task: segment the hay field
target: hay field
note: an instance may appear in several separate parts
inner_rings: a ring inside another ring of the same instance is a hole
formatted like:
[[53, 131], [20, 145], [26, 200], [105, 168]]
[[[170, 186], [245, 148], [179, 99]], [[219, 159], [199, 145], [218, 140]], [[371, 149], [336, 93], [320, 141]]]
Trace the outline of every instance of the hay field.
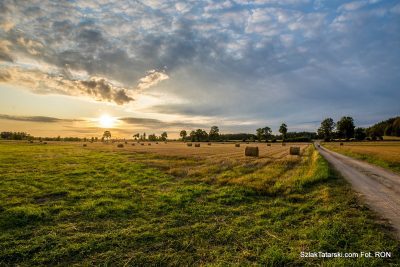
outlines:
[[395, 141], [391, 142], [387, 141], [383, 142], [376, 141], [378, 142], [344, 142], [342, 147], [339, 142], [323, 143], [323, 145], [332, 150], [336, 152], [369, 162], [376, 165], [389, 169], [398, 173], [400, 173], [400, 142]]
[[[46, 144], [19, 142], [0, 142], [0, 239], [0, 266], [40, 266], [44, 265], [83, 266], [178, 266], [231, 265], [302, 266], [306, 265], [377, 266], [398, 262], [400, 253], [399, 243], [383, 222], [378, 223], [375, 215], [359, 202], [348, 184], [332, 172], [313, 146], [302, 145], [302, 156], [287, 156], [290, 145], [283, 147], [277, 144], [269, 147], [261, 143], [261, 158], [243, 157], [244, 146], [236, 149], [233, 144], [214, 144], [197, 148], [178, 143], [172, 143], [138, 147], [129, 145], [119, 149], [116, 144], [92, 144], [53, 142]], [[391, 259], [373, 258], [300, 258], [301, 251], [333, 251], [348, 252], [371, 251], [390, 251], [395, 255]]]
[[[122, 142], [118, 143], [89, 143], [88, 147], [96, 149], [102, 149], [116, 151], [123, 150], [135, 152], [140, 152], [153, 153], [166, 156], [198, 157], [205, 159], [222, 159], [226, 158], [240, 160], [255, 160], [244, 156], [245, 146], [258, 147], [260, 152], [258, 159], [263, 160], [280, 159], [289, 156], [289, 152], [290, 146], [296, 146], [300, 147], [302, 152], [310, 145], [306, 143], [295, 143], [284, 146], [280, 144], [271, 144], [268, 147], [266, 143], [240, 143], [240, 147], [235, 147], [235, 143], [211, 143], [211, 145], [207, 145], [207, 143], [201, 142], [199, 147], [195, 147], [196, 142], [192, 142], [193, 146], [189, 147], [188, 148], [187, 143], [179, 142], [167, 142], [166, 144], [162, 142], [157, 143], [155, 142], [141, 142], [145, 145], [132, 141], [127, 144]], [[124, 148], [118, 148], [117, 144], [123, 144]]]

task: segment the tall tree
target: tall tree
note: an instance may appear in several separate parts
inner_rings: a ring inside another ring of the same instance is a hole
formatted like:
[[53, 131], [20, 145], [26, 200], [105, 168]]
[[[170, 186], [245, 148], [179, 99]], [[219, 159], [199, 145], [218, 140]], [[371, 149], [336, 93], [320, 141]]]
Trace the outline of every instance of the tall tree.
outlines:
[[208, 135], [206, 131], [202, 129], [197, 129], [195, 132], [195, 136], [197, 141], [203, 141], [207, 139], [208, 137]]
[[332, 118], [325, 118], [321, 123], [321, 125], [319, 129], [318, 130], [318, 135], [320, 135], [325, 141], [329, 141], [331, 140], [333, 135], [333, 131], [335, 127], [335, 124]]
[[168, 136], [167, 132], [163, 132], [161, 135], [161, 137], [162, 141], [166, 141]]
[[267, 127], [262, 128], [262, 135], [266, 142], [268, 142], [268, 139], [271, 137], [272, 131], [270, 127], [266, 126]]
[[103, 136], [104, 140], [109, 141], [107, 140], [111, 139], [111, 132], [107, 130], [108, 131], [104, 131]]
[[258, 128], [257, 130], [256, 128], [256, 135], [259, 142], [261, 142], [261, 141], [263, 134], [263, 129], [262, 128]]
[[212, 126], [209, 133], [209, 137], [211, 140], [215, 140], [218, 139], [219, 135], [219, 130], [218, 126]]
[[180, 135], [182, 139], [182, 141], [185, 141], [187, 134], [186, 130], [181, 130]]
[[189, 135], [192, 142], [194, 142], [196, 138], [196, 132], [193, 130], [192, 130]]
[[337, 129], [339, 136], [339, 137], [343, 137], [347, 139], [347, 140], [354, 137], [354, 131], [355, 127], [353, 118], [348, 116], [343, 116], [337, 123]]
[[279, 129], [279, 131], [282, 135], [283, 141], [286, 140], [287, 130], [287, 125], [284, 123], [283, 122]]

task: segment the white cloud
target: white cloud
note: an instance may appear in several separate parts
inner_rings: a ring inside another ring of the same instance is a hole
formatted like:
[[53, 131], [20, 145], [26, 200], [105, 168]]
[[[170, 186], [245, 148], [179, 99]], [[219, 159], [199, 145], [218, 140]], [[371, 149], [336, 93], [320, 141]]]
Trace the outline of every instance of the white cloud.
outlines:
[[140, 79], [139, 78], [139, 82], [136, 88], [140, 91], [144, 90], [156, 85], [157, 84], [162, 81], [165, 80], [169, 79], [169, 77], [165, 72], [153, 70], [151, 70], [146, 73], [148, 74]]

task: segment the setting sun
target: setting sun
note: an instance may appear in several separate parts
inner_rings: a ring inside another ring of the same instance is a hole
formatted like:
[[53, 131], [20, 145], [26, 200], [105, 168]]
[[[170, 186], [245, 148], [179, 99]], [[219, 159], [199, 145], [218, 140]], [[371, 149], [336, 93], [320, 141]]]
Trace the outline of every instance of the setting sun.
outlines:
[[115, 125], [116, 119], [106, 114], [100, 117], [98, 121], [99, 122], [99, 126], [103, 128], [111, 128]]

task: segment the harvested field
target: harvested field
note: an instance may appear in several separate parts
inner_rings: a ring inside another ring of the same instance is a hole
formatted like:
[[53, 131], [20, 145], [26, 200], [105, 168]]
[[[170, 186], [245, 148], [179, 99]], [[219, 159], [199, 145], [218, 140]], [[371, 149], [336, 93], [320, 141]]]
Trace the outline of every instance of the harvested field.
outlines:
[[346, 142], [342, 145], [336, 142], [322, 143], [322, 145], [329, 149], [342, 154], [359, 159], [364, 160], [370, 163], [389, 169], [398, 173], [400, 173], [400, 142], [382, 142]]
[[[194, 150], [195, 146], [190, 143], [176, 142], [169, 142], [169, 143], [156, 146], [138, 147], [139, 146], [129, 147], [125, 147], [124, 150], [135, 152], [145, 152], [168, 156], [196, 157], [206, 158], [204, 159], [227, 158], [237, 160], [246, 160], [244, 153], [246, 144], [241, 142], [239, 148], [232, 143], [220, 144], [222, 143], [213, 143], [212, 146], [201, 145]], [[282, 146], [279, 144], [273, 144], [268, 148], [265, 143], [252, 143], [251, 146], [257, 146], [259, 149], [259, 161], [267, 161], [273, 159], [281, 159], [286, 157], [290, 157], [289, 152], [289, 147]], [[113, 150], [113, 147], [107, 144], [97, 143], [90, 148], [97, 149]], [[290, 145], [300, 147], [302, 152], [310, 145], [306, 143], [295, 143]]]

